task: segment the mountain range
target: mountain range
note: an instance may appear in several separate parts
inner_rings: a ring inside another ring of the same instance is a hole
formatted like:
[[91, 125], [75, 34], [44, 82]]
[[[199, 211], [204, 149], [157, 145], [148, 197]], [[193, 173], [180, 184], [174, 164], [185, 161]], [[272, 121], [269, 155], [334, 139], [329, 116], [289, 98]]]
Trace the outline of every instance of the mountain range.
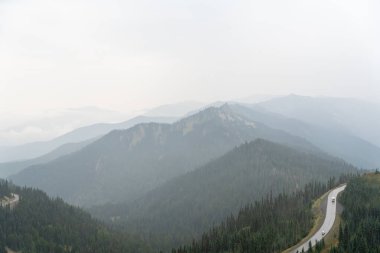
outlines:
[[236, 104], [230, 106], [235, 110], [235, 111], [249, 119], [254, 119], [270, 127], [284, 131], [290, 134], [304, 138], [322, 150], [332, 155], [340, 158], [360, 168], [364, 168], [369, 169], [378, 167], [380, 164], [380, 148], [371, 142], [365, 140], [347, 131], [343, 131], [327, 125], [323, 126], [305, 122], [298, 119], [286, 117], [280, 114], [271, 112], [258, 105], [247, 107]]
[[110, 202], [129, 202], [139, 197], [170, 179], [192, 170], [222, 155], [242, 143], [259, 138], [263, 138], [287, 145], [301, 150], [323, 154], [320, 150], [301, 138], [268, 127], [258, 122], [248, 120], [235, 112], [227, 105], [217, 108], [210, 108], [171, 124], [150, 123], [137, 125], [127, 130], [115, 130], [82, 149], [78, 151], [45, 164], [32, 166], [11, 177], [16, 184], [37, 187], [54, 196], [60, 196], [70, 203], [83, 206], [90, 206], [104, 204]]
[[355, 173], [356, 169], [342, 160], [327, 156], [322, 157], [311, 153], [301, 151], [276, 143], [261, 139], [245, 143], [222, 156], [193, 171], [173, 179], [155, 189], [136, 201], [126, 204], [107, 205], [91, 209], [91, 213], [97, 217], [112, 223], [121, 225], [128, 233], [143, 235], [147, 240], [156, 242], [155, 248], [162, 248], [169, 249], [184, 243], [190, 243], [193, 238], [197, 238], [203, 231], [207, 231], [213, 224], [218, 224], [231, 214], [235, 215], [241, 207], [249, 203], [253, 203], [270, 193], [274, 197], [281, 193], [291, 193], [303, 188], [305, 184], [315, 181], [325, 183], [332, 177], [339, 178], [340, 175], [347, 173]]
[[283, 192], [291, 193], [314, 181], [324, 182], [348, 173], [357, 173], [356, 167], [370, 169], [380, 166], [380, 149], [377, 143], [375, 128], [369, 127], [367, 134], [362, 131], [369, 122], [360, 117], [358, 110], [370, 107], [374, 117], [379, 114], [375, 105], [349, 99], [314, 98], [291, 95], [255, 104], [217, 103], [210, 107], [196, 107], [191, 112], [185, 103], [186, 115], [179, 115], [183, 108], [173, 109], [172, 105], [159, 107], [156, 113], [165, 115], [165, 109], [171, 113], [178, 112], [178, 117], [154, 117], [142, 116], [119, 124], [97, 124], [82, 128], [48, 142], [25, 145], [26, 150], [41, 154], [37, 158], [0, 164], [0, 175], [8, 176], [14, 183], [40, 189], [52, 196], [59, 196], [69, 203], [86, 208], [96, 217], [122, 229], [131, 234], [141, 235], [154, 248], [167, 250], [189, 242], [222, 221], [248, 203], [252, 203], [267, 195], [276, 196]]
[[67, 143], [42, 156], [32, 159], [17, 161], [4, 163], [0, 163], [0, 178], [6, 178], [19, 172], [31, 166], [39, 164], [43, 164], [52, 161], [58, 157], [62, 157], [71, 153], [77, 151], [86, 146], [96, 139], [89, 139], [89, 140], [76, 143]]
[[380, 105], [352, 98], [313, 97], [293, 95], [276, 98], [257, 104], [260, 107], [268, 111], [283, 115], [288, 118], [296, 119], [312, 125], [347, 133], [358, 137], [379, 147], [380, 147], [380, 133], [378, 130], [380, 127]]
[[[49, 141], [28, 143], [23, 145], [11, 147], [0, 147], [0, 159], [3, 163], [8, 162], [34, 159], [44, 155], [68, 143], [79, 143], [100, 137], [115, 129], [126, 129], [140, 123], [149, 122], [158, 122], [169, 123], [174, 121], [178, 118], [170, 117], [155, 117], [139, 116], [120, 123], [107, 123], [95, 124], [79, 128]], [[74, 146], [72, 151], [77, 150]], [[54, 159], [58, 157], [57, 155]]]

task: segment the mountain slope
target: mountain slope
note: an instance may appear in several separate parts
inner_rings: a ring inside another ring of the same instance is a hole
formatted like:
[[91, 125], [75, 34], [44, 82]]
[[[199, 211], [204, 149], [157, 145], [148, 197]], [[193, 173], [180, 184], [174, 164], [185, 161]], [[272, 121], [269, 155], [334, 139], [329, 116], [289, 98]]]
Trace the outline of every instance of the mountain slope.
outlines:
[[303, 122], [303, 121], [286, 117], [281, 115], [264, 110], [258, 106], [251, 106], [250, 108], [238, 105], [231, 105], [232, 109], [249, 119], [255, 119], [270, 127], [281, 130], [300, 137], [304, 138], [321, 149], [329, 153], [334, 156], [339, 157], [359, 167], [370, 169], [380, 166], [380, 148], [371, 143], [360, 138], [352, 134], [342, 131], [335, 130], [332, 126], [328, 128]]
[[345, 252], [347, 253], [360, 252], [375, 253], [380, 252], [380, 238], [379, 234], [380, 228], [380, 173], [378, 172], [371, 174], [366, 174], [360, 177], [355, 178], [349, 182], [346, 189], [340, 198], [340, 201], [345, 208], [342, 214], [342, 221], [339, 230], [339, 244], [333, 248], [328, 252], [333, 253]]
[[137, 252], [146, 253], [150, 250], [139, 240], [128, 235], [114, 232], [90, 217], [90, 215], [79, 209], [68, 205], [59, 199], [51, 199], [41, 191], [28, 188], [19, 188], [2, 181], [0, 181], [0, 194], [10, 192], [20, 195], [20, 202], [12, 209], [0, 207], [0, 253], [5, 252], [5, 247], [21, 252], [33, 252], [46, 253], [53, 252], [57, 253], [62, 252], [102, 253], [115, 252]]
[[19, 146], [9, 147], [0, 147], [0, 161], [5, 162], [20, 160], [31, 159], [44, 155], [65, 144], [70, 143], [76, 143], [90, 140], [91, 139], [97, 138], [108, 133], [109, 132], [116, 129], [127, 129], [133, 126], [141, 123], [152, 122], [169, 123], [174, 122], [177, 118], [169, 117], [153, 117], [139, 116], [127, 121], [119, 123], [109, 124], [96, 124], [80, 128], [77, 129], [66, 134], [56, 138], [50, 141], [42, 142], [36, 142], [23, 145]]
[[190, 171], [223, 154], [241, 143], [259, 138], [264, 138], [312, 152], [320, 152], [316, 148], [302, 139], [267, 127], [257, 122], [249, 121], [234, 112], [227, 105], [220, 108], [210, 108], [172, 124], [141, 124], [127, 130], [114, 131], [79, 151], [44, 165], [33, 166], [12, 177], [17, 184], [37, 187], [52, 195], [57, 195], [72, 203], [84, 206], [90, 206], [119, 201], [125, 202], [136, 199], [157, 186], [174, 177]]
[[342, 173], [355, 172], [355, 168], [335, 158], [326, 159], [264, 140], [259, 139], [253, 142], [244, 144], [219, 158], [194, 171], [174, 179], [159, 187], [142, 198], [128, 205], [118, 205], [101, 208], [94, 208], [91, 213], [101, 218], [110, 220], [111, 217], [117, 217], [118, 223], [123, 223], [128, 232], [146, 235], [147, 239], [156, 236], [157, 245], [167, 248], [189, 241], [194, 237], [207, 230], [214, 224], [218, 224], [229, 215], [238, 211], [241, 206], [251, 203], [270, 193], [274, 196], [282, 192], [291, 192], [301, 188], [307, 183], [314, 180], [325, 182], [331, 177], [338, 177]]
[[94, 141], [94, 138], [89, 140], [77, 143], [68, 143], [61, 146], [47, 154], [37, 158], [21, 161], [12, 162], [4, 163], [0, 163], [0, 178], [6, 178], [21, 171], [26, 168], [34, 165], [47, 163], [59, 157], [61, 157], [77, 151], [86, 146]]
[[199, 240], [194, 241], [188, 245], [172, 251], [172, 253], [187, 253], [210, 252], [236, 253], [249, 252], [265, 252], [269, 253], [282, 252], [288, 248], [302, 240], [309, 232], [312, 228], [314, 223], [312, 207], [313, 201], [327, 191], [326, 185], [319, 183], [310, 183], [303, 189], [291, 194], [282, 194], [274, 198], [269, 195], [259, 201], [247, 205], [241, 208], [236, 216], [230, 216], [219, 225], [215, 226], [207, 232], [202, 234]]
[[297, 119], [310, 124], [342, 132], [342, 131], [361, 138], [380, 147], [380, 133], [378, 130], [380, 127], [380, 105], [355, 99], [347, 98], [315, 97], [309, 97], [303, 96], [291, 95], [289, 96], [277, 98], [258, 104], [261, 107], [269, 111], [281, 114], [289, 118]]

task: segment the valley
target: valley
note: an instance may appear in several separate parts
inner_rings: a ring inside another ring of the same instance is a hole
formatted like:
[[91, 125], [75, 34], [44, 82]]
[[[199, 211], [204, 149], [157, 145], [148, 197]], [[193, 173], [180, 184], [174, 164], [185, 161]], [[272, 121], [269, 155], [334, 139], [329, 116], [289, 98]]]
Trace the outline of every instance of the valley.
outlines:
[[380, 253], [380, 14], [380, 1], [372, 0], [286, 0], [245, 0], [223, 1], [187, 0], [82, 0], [62, 1], [40, 0], [0, 0], [0, 253]]
[[[174, 120], [169, 118], [157, 117], [157, 122], [151, 122], [151, 118], [138, 118], [95, 139], [61, 148], [37, 158], [20, 162], [3, 163], [0, 167], [15, 172], [8, 177], [17, 197], [21, 189], [14, 185], [27, 186], [22, 190], [27, 192], [37, 187], [47, 193], [44, 201], [66, 202], [86, 210], [76, 209], [91, 218], [101, 221], [98, 225], [110, 230], [108, 240], [127, 238], [126, 245], [118, 241], [112, 242], [121, 245], [111, 247], [106, 251], [123, 246], [125, 250], [138, 249], [147, 252], [176, 252], [180, 253], [201, 252], [249, 252], [253, 250], [263, 252], [265, 247], [283, 251], [300, 241], [312, 227], [314, 218], [309, 205], [321, 195], [339, 184], [350, 182], [354, 176], [362, 173], [358, 167], [369, 169], [376, 165], [380, 148], [348, 132], [336, 132], [335, 127], [330, 128], [262, 109], [261, 104], [251, 106], [234, 103], [228, 104], [224, 103], [218, 107], [211, 106]], [[313, 237], [298, 248], [294, 252], [308, 249], [310, 240], [319, 240], [329, 231], [335, 217], [332, 203], [328, 203], [326, 222]], [[16, 236], [13, 241], [7, 241], [4, 245], [10, 249], [28, 252], [31, 244], [19, 243], [23, 236]], [[270, 211], [275, 205], [277, 209], [261, 223], [257, 217], [263, 208]], [[11, 209], [22, 209], [25, 192]], [[298, 232], [292, 234], [285, 227], [286, 223]], [[240, 246], [230, 244], [238, 237]], [[343, 187], [331, 192], [336, 195]], [[217, 250], [213, 240], [219, 241]], [[78, 215], [77, 220], [88, 219]], [[72, 223], [69, 229], [78, 229]], [[77, 131], [87, 131], [91, 126]], [[50, 248], [41, 248], [41, 253]], [[34, 215], [34, 211], [33, 207], [29, 215]], [[300, 202], [296, 198], [306, 199]], [[297, 221], [295, 217], [304, 217]]]

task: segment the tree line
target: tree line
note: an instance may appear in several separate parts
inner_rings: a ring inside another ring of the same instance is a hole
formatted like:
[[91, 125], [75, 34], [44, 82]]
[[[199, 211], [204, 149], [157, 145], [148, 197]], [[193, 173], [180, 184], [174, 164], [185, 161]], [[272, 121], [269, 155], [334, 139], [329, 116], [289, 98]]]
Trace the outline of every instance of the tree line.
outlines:
[[[303, 189], [290, 194], [283, 193], [274, 198], [271, 194], [261, 200], [249, 205], [247, 205], [240, 210], [237, 216], [230, 216], [221, 224], [212, 228], [207, 232], [203, 234], [199, 240], [195, 240], [189, 245], [180, 247], [172, 250], [172, 253], [209, 253], [226, 252], [240, 253], [263, 252], [280, 252], [294, 245], [308, 234], [313, 224], [312, 204], [314, 200], [330, 189], [347, 180], [351, 176], [344, 176], [338, 180], [331, 178], [326, 185], [318, 182], [309, 183]], [[318, 249], [323, 247], [318, 244]]]
[[0, 181], [0, 197], [12, 193], [16, 193], [20, 195], [20, 201], [16, 208], [12, 210], [8, 208], [0, 208], [0, 253], [5, 253], [5, 247], [25, 253], [62, 253], [66, 252], [71, 253], [113, 253], [127, 252], [136, 253], [145, 253], [150, 251], [139, 239], [123, 233], [116, 232], [106, 227], [101, 223], [91, 218], [91, 216], [80, 209], [69, 205], [65, 203], [59, 198], [52, 199], [41, 191], [29, 188], [20, 188], [12, 185], [4, 181]]
[[339, 245], [330, 250], [330, 253], [354, 253], [358, 252], [363, 253], [380, 253], [380, 176], [378, 172], [375, 173], [366, 175], [362, 177], [353, 179], [348, 185], [341, 197], [341, 201], [345, 208], [342, 214], [342, 223], [339, 230]]

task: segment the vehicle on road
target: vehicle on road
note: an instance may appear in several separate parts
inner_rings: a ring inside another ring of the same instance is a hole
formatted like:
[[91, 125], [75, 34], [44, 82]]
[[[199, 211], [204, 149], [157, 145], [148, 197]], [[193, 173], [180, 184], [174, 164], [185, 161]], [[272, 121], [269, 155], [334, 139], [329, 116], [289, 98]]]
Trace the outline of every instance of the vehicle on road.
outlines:
[[330, 231], [334, 224], [336, 217], [336, 213], [337, 205], [333, 202], [336, 202], [336, 198], [340, 192], [344, 191], [346, 185], [342, 185], [334, 189], [328, 194], [327, 199], [325, 217], [323, 223], [319, 229], [315, 234], [310, 237], [307, 237], [308, 240], [299, 244], [290, 251], [292, 253], [298, 253], [302, 252], [302, 249], [307, 249], [311, 246], [309, 244], [311, 241], [312, 247], [315, 246], [317, 241], [321, 241]]

